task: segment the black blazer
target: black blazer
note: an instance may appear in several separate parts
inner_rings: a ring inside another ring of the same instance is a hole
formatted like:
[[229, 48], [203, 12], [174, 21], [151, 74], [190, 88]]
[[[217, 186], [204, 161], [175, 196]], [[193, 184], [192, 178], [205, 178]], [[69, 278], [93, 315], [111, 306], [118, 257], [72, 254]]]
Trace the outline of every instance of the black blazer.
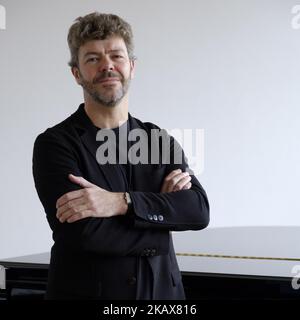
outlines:
[[[33, 173], [36, 189], [45, 210], [48, 222], [53, 232], [54, 244], [52, 248], [48, 282], [47, 299], [184, 299], [185, 295], [173, 246], [171, 231], [198, 230], [205, 228], [209, 222], [209, 206], [206, 194], [197, 179], [192, 175], [192, 189], [168, 193], [159, 193], [164, 179], [172, 170], [179, 168], [185, 171], [188, 167], [183, 153], [183, 163], [179, 165], [172, 162], [168, 164], [138, 164], [130, 166], [130, 183], [127, 187], [119, 166], [110, 164], [100, 165], [96, 159], [96, 129], [85, 112], [83, 103], [76, 112], [62, 122], [39, 135], [35, 141], [33, 155]], [[82, 188], [68, 180], [68, 173], [83, 177], [94, 184], [113, 192], [129, 191], [133, 203], [130, 214], [108, 218], [88, 218], [72, 223], [60, 223], [56, 216], [56, 202], [59, 197], [68, 192]], [[150, 138], [150, 130], [159, 128], [150, 122], [143, 123], [129, 114], [130, 129], [140, 128], [145, 130]], [[177, 142], [171, 137], [171, 152]]]

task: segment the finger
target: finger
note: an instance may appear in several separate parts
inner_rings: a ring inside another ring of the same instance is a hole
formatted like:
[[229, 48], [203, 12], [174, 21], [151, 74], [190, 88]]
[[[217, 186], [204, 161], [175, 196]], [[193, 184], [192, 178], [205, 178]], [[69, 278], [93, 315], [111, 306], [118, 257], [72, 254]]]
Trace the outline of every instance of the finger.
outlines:
[[164, 181], [165, 180], [168, 181], [172, 179], [172, 178], [178, 174], [179, 174], [183, 171], [181, 169], [177, 169], [172, 171], [165, 177]]
[[172, 179], [177, 175], [182, 174], [182, 173], [181, 169], [177, 169], [170, 172], [165, 178], [163, 183], [162, 192], [171, 192], [172, 190]]
[[67, 202], [74, 199], [82, 197], [84, 195], [85, 189], [81, 189], [81, 190], [72, 191], [65, 194], [58, 199], [56, 203], [56, 208], [57, 208], [63, 205]]
[[96, 186], [82, 177], [79, 177], [72, 174], [67, 175], [72, 182], [77, 184], [84, 188], [87, 188], [94, 187]]
[[88, 209], [87, 205], [83, 205], [75, 208], [72, 208], [66, 211], [61, 215], [60, 214], [59, 221], [62, 223], [66, 221], [72, 217], [72, 216], [77, 215], [81, 215], [84, 211], [88, 210]]
[[168, 191], [166, 192], [172, 192], [175, 190], [173, 190], [176, 184], [182, 179], [190, 175], [189, 174], [188, 172], [184, 172], [179, 174], [178, 174], [173, 177], [168, 183], [167, 189]]
[[163, 184], [161, 190], [162, 193], [167, 192], [168, 192], [169, 187], [168, 186], [169, 182], [172, 178], [178, 174], [180, 174], [182, 170], [179, 168], [180, 169], [172, 170], [164, 179]]
[[69, 201], [62, 205], [63, 206], [58, 207], [56, 214], [56, 217], [59, 219], [62, 214], [68, 210], [73, 209], [71, 208], [77, 207], [84, 204], [85, 202], [85, 198], [83, 197], [82, 197], [72, 200]]
[[189, 181], [190, 183], [191, 178], [192, 177], [189, 176], [185, 177], [179, 180], [177, 184], [174, 186], [173, 191], [177, 191], [182, 190], [183, 186], [185, 186]]
[[184, 190], [189, 189], [191, 188], [192, 184], [190, 181], [189, 184], [188, 182], [185, 186], [184, 185], [182, 189]]
[[90, 210], [86, 210], [82, 212], [71, 216], [67, 221], [68, 223], [72, 223], [85, 218], [92, 217], [94, 216], [94, 212]]

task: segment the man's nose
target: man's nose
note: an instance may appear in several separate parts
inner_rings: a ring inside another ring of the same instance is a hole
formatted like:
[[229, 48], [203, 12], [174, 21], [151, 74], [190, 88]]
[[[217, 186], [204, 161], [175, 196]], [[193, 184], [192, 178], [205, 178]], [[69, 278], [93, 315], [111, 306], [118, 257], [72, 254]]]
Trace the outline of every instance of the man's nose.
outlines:
[[114, 66], [112, 61], [109, 57], [105, 56], [104, 56], [102, 60], [102, 62], [100, 66], [101, 72], [105, 72], [114, 70]]

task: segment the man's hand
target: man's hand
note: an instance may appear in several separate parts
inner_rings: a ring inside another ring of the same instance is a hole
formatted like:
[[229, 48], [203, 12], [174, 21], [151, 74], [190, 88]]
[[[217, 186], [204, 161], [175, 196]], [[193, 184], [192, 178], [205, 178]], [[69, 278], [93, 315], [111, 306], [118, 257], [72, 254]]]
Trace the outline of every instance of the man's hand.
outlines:
[[176, 170], [173, 170], [169, 175], [165, 177], [161, 191], [162, 193], [167, 192], [173, 192], [177, 191], [191, 188], [192, 184], [190, 183], [191, 178], [188, 172], [182, 172], [181, 168]]
[[[119, 215], [126, 214], [128, 208], [123, 196], [123, 192], [111, 192], [91, 183], [82, 177], [77, 177], [71, 174], [70, 173], [69, 178], [73, 183], [80, 185], [83, 189], [67, 193], [58, 199], [56, 205], [57, 211], [56, 215], [60, 222], [74, 222], [89, 217], [97, 217], [104, 218]], [[182, 172], [180, 168], [172, 171], [164, 180], [161, 190], [162, 193], [167, 192], [172, 192], [191, 188], [191, 184], [190, 182], [191, 178], [188, 172]]]
[[116, 215], [121, 215], [127, 213], [127, 205], [124, 199], [122, 192], [110, 192], [91, 183], [81, 177], [77, 177], [71, 174], [67, 177], [73, 182], [83, 187], [83, 189], [67, 193], [58, 199], [56, 205], [57, 211], [56, 215], [60, 222], [69, 222], [69, 223], [89, 217], [110, 217]]

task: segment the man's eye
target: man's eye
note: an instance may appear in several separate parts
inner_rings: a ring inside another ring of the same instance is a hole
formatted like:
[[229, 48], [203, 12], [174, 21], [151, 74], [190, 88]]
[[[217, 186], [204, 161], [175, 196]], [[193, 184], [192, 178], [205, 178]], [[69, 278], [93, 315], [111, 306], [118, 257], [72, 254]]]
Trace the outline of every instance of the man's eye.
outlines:
[[95, 57], [91, 58], [90, 58], [86, 61], [89, 62], [97, 62], [99, 59]]
[[124, 57], [121, 55], [114, 55], [113, 57], [117, 59], [122, 59]]

